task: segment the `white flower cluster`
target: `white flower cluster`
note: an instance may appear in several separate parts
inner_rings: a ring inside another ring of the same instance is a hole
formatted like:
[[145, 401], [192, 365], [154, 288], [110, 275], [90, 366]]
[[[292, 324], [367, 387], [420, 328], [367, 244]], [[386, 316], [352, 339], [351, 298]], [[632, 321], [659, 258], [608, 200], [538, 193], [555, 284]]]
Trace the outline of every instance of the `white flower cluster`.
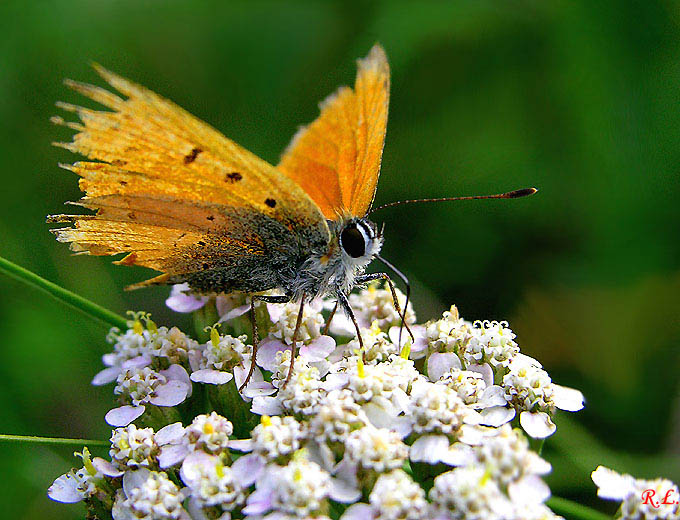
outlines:
[[[364, 349], [344, 326], [342, 316], [336, 316], [325, 334], [329, 303], [316, 302], [306, 308], [292, 370], [290, 365], [293, 332], [299, 305], [260, 305], [256, 312], [267, 335], [260, 342], [256, 357], [247, 336], [222, 334], [215, 325], [204, 343], [193, 340], [175, 328], [157, 327], [145, 313], [133, 314], [129, 330], [109, 334], [115, 351], [103, 358], [107, 368], [95, 377], [94, 384], [114, 382], [120, 405], [105, 416], [113, 427], [109, 461], [83, 453], [83, 467], [58, 478], [50, 489], [49, 497], [61, 502], [85, 501], [91, 511], [109, 510], [115, 520], [134, 518], [230, 519], [326, 519], [558, 519], [544, 504], [550, 493], [542, 478], [551, 466], [530, 448], [524, 433], [540, 438], [552, 434], [554, 409], [579, 410], [584, 404], [579, 391], [555, 385], [538, 362], [522, 354], [507, 323], [464, 321], [454, 306], [438, 320], [417, 326], [412, 308], [406, 311], [413, 337], [402, 327], [389, 290], [372, 285], [350, 298], [363, 331]], [[191, 311], [216, 300], [188, 295], [186, 287], [175, 288], [167, 304], [178, 311]], [[227, 333], [230, 321], [247, 312], [244, 300], [232, 297], [215, 302]], [[244, 331], [243, 322], [230, 329]]]
[[515, 335], [506, 322], [485, 321], [467, 322], [460, 317], [457, 308], [453, 305], [440, 320], [427, 324], [425, 331], [427, 342], [427, 372], [430, 380], [453, 388], [468, 405], [480, 410], [484, 425], [497, 427], [519, 416], [519, 422], [527, 434], [535, 438], [544, 438], [553, 434], [556, 429], [552, 419], [556, 409], [575, 411], [582, 409], [585, 401], [581, 392], [555, 384], [537, 360], [522, 354], [515, 340]]
[[620, 474], [603, 466], [599, 466], [591, 475], [592, 479], [598, 488], [598, 495], [602, 498], [622, 502], [616, 517], [624, 520], [651, 519], [680, 520], [680, 493], [677, 485], [670, 480], [659, 478], [653, 480], [637, 479], [627, 474]]

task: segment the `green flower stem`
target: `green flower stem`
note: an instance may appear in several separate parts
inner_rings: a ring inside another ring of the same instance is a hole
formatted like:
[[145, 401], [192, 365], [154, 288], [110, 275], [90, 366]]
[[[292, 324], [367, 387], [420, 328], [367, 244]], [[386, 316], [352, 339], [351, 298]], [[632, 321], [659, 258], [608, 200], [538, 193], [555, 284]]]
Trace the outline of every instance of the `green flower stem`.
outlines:
[[568, 519], [581, 520], [611, 520], [610, 516], [585, 506], [560, 497], [553, 496], [547, 501], [547, 505], [556, 513]]
[[49, 281], [26, 269], [15, 264], [4, 258], [0, 257], [0, 272], [45, 292], [68, 305], [82, 312], [88, 316], [108, 326], [114, 326], [124, 331], [127, 327], [127, 323], [125, 318], [88, 300]]
[[0, 434], [0, 442], [17, 443], [42, 444], [53, 445], [71, 445], [81, 447], [84, 445], [91, 446], [109, 447], [110, 443], [109, 441], [85, 439], [55, 438], [46, 437], [30, 436], [16, 435]]

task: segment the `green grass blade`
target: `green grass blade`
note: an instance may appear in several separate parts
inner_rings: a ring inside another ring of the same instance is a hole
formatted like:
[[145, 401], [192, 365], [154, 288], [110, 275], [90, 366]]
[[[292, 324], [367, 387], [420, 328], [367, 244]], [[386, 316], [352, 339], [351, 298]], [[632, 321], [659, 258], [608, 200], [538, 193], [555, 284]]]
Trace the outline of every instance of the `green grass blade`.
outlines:
[[111, 445], [109, 441], [85, 439], [55, 438], [32, 436], [14, 435], [0, 434], [0, 442], [15, 443], [41, 444], [50, 445], [71, 445], [81, 447], [85, 445], [90, 446], [96, 446], [107, 447]]
[[0, 272], [47, 293], [66, 304], [82, 312], [88, 316], [108, 326], [114, 326], [124, 330], [128, 327], [125, 318], [97, 304], [61, 287], [18, 265], [4, 258], [0, 257]]
[[553, 496], [547, 501], [547, 505], [556, 513], [567, 519], [574, 520], [611, 520], [611, 517], [605, 514], [585, 506], [560, 497]]

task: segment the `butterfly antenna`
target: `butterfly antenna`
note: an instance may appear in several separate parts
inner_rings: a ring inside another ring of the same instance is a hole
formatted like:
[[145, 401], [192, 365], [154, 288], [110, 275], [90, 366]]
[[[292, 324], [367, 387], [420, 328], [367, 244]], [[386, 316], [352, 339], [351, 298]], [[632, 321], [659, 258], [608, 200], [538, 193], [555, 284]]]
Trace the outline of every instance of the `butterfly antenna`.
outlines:
[[400, 317], [401, 319], [401, 323], [399, 333], [399, 340], [398, 338], [399, 347], [401, 347], [401, 343], [402, 333], [405, 323], [406, 319], [406, 313], [408, 306], [410, 298], [411, 288], [410, 283], [407, 277], [390, 262], [385, 259], [379, 255], [374, 256], [391, 270], [404, 282], [406, 290], [406, 298], [402, 313]]
[[480, 199], [510, 199], [523, 197], [535, 194], [538, 190], [532, 186], [531, 188], [527, 188], [515, 190], [509, 192], [498, 194], [474, 196], [464, 196], [437, 198], [415, 199], [391, 202], [372, 209], [369, 214], [384, 208], [414, 203], [446, 202], [449, 201], [475, 200]]

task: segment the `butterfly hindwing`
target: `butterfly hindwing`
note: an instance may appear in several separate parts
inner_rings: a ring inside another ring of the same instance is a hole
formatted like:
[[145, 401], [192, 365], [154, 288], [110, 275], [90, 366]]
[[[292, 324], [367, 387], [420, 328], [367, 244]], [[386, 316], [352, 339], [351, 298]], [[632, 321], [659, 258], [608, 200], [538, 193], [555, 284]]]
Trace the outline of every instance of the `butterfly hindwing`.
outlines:
[[320, 104], [320, 116], [311, 124], [300, 129], [283, 155], [278, 168], [300, 185], [317, 204], [326, 217], [333, 220], [341, 213], [364, 217], [372, 204], [379, 175], [386, 130], [389, 98], [390, 76], [389, 66], [383, 49], [376, 44], [365, 59], [358, 60], [358, 71], [354, 89], [342, 87]]

